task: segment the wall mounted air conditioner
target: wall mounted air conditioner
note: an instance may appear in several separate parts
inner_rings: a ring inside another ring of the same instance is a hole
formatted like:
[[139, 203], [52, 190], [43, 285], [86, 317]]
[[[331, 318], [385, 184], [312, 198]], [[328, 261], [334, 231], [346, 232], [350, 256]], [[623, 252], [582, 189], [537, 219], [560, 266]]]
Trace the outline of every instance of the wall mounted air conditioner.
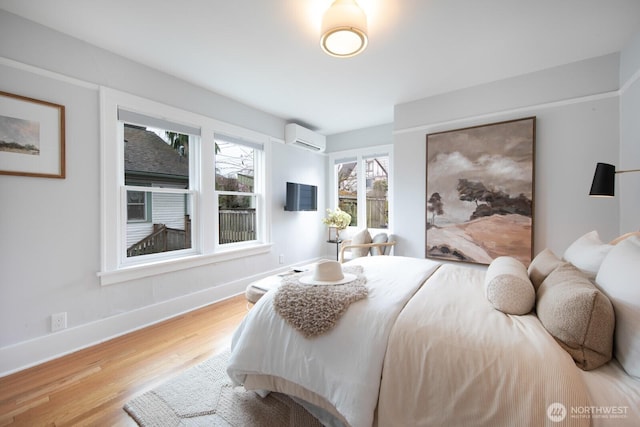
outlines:
[[323, 152], [326, 148], [326, 137], [294, 123], [285, 124], [285, 143], [318, 152]]

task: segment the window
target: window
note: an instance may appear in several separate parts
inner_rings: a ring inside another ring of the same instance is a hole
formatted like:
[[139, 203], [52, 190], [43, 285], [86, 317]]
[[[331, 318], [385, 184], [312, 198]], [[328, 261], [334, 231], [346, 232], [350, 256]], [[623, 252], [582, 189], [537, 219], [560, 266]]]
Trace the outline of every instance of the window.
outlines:
[[332, 155], [334, 168], [333, 174], [335, 181], [335, 205], [352, 216], [351, 226], [357, 226], [365, 223], [367, 228], [378, 229], [388, 229], [390, 221], [389, 217], [390, 149], [379, 153], [380, 147], [376, 147], [376, 152], [338, 153]]
[[366, 176], [366, 222], [368, 228], [381, 228], [386, 229], [389, 225], [388, 199], [389, 181], [389, 155], [382, 155], [380, 156], [374, 156], [363, 159], [365, 164]]
[[256, 189], [256, 162], [261, 156], [262, 146], [225, 135], [216, 134], [215, 139], [215, 187], [218, 206], [219, 230], [218, 237], [220, 245], [241, 242], [257, 240], [257, 221], [258, 193]]
[[147, 200], [146, 193], [141, 191], [127, 191], [127, 222], [136, 222], [147, 221]]
[[358, 178], [358, 172], [357, 161], [348, 159], [336, 164], [336, 170], [338, 186], [338, 207], [351, 215], [351, 226], [358, 226]]
[[189, 153], [189, 147], [196, 147], [199, 142], [199, 128], [191, 128], [172, 122], [129, 112], [121, 107], [118, 112], [118, 125], [122, 138], [122, 163], [124, 167], [121, 173], [122, 191], [126, 193], [127, 207], [127, 216], [124, 229], [124, 247], [121, 253], [123, 265], [132, 258], [190, 249], [194, 247], [192, 240], [193, 201], [195, 189], [190, 186], [192, 170]]
[[100, 277], [102, 285], [114, 283], [269, 251], [268, 218], [268, 203], [264, 193], [268, 136], [192, 113], [101, 87], [102, 137], [102, 259]]

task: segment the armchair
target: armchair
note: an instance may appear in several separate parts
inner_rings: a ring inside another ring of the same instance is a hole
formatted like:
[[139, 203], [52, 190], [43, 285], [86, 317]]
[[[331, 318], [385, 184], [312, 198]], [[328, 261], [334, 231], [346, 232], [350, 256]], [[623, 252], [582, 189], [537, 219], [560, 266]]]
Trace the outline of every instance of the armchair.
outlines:
[[372, 239], [368, 229], [365, 229], [355, 234], [351, 239], [343, 240], [340, 247], [340, 262], [344, 263], [346, 258], [345, 253], [346, 251], [350, 251], [352, 256], [348, 259], [370, 255], [374, 256], [385, 255], [389, 255], [396, 242], [393, 240], [393, 236], [383, 232], [375, 235]]

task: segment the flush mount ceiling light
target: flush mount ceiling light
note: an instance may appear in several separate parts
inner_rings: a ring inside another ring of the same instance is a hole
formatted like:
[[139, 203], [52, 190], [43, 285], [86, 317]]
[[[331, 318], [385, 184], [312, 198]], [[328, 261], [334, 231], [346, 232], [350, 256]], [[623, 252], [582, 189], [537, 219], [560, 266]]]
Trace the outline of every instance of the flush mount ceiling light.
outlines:
[[368, 41], [367, 32], [367, 18], [364, 12], [355, 0], [335, 0], [328, 10], [324, 13], [321, 29], [321, 47], [328, 54], [335, 57], [351, 57], [357, 55], [365, 49]]

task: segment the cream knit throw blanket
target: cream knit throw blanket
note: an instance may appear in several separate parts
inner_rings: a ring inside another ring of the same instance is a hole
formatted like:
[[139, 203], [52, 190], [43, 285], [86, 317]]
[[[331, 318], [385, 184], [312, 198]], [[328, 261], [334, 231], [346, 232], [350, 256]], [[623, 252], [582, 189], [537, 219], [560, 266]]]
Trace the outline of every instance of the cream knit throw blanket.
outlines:
[[365, 285], [366, 281], [362, 266], [348, 266], [343, 268], [343, 272], [354, 274], [358, 277], [354, 281], [340, 285], [327, 285], [317, 286], [300, 283], [299, 279], [300, 275], [292, 276], [284, 280], [274, 296], [273, 303], [275, 310], [290, 325], [302, 333], [305, 337], [310, 338], [323, 334], [333, 328], [342, 315], [352, 303], [367, 297], [369, 291]]

